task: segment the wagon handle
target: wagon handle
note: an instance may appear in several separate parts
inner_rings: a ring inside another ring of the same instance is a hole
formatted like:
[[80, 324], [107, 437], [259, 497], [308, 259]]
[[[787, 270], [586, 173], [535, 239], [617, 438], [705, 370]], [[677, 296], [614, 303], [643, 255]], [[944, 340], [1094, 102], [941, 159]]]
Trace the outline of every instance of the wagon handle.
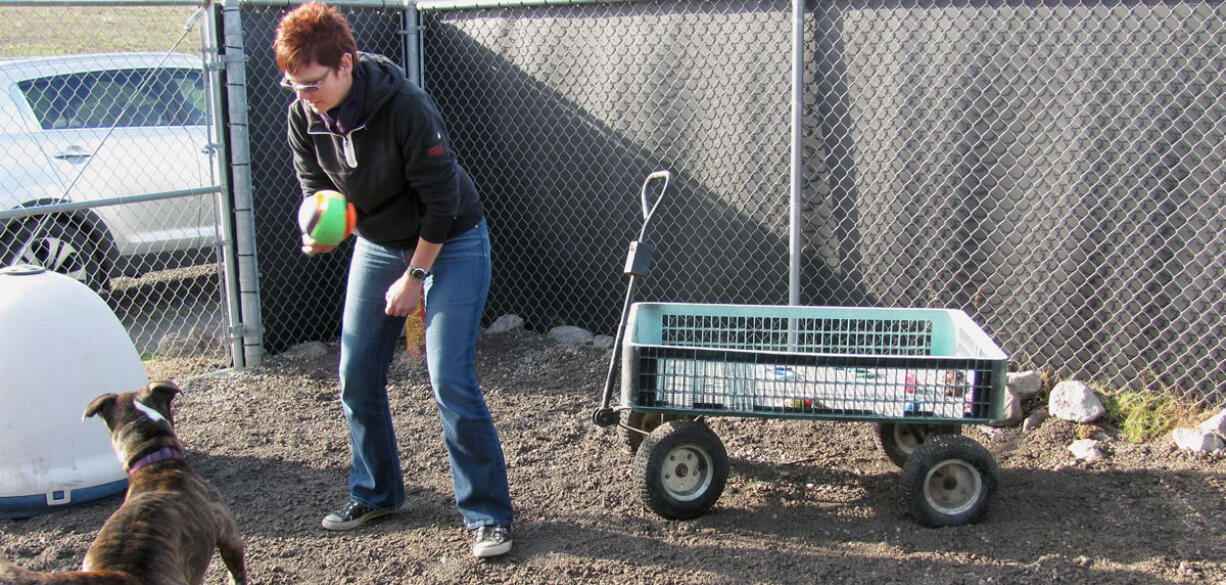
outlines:
[[[667, 170], [658, 170], [648, 175], [644, 181], [641, 188], [641, 204], [644, 221], [640, 233], [639, 240], [644, 240], [648, 224], [667, 190], [668, 185], [671, 178], [671, 173]], [[661, 178], [664, 182], [655, 201], [649, 205], [647, 190], [649, 185], [654, 181], [660, 180]]]
[[[667, 189], [672, 174], [667, 170], [658, 170], [648, 175], [642, 184], [640, 198], [644, 221], [638, 239], [630, 244], [630, 250], [626, 264], [625, 272], [630, 278], [610, 358], [608, 372], [600, 406], [593, 412], [593, 421], [599, 426], [609, 426], [618, 422], [619, 414], [610, 406], [615, 385], [617, 380], [618, 360], [628, 317], [638, 283], [639, 278], [647, 276], [653, 246], [644, 241], [648, 226]], [[655, 201], [650, 203], [647, 192], [649, 185], [658, 180], [665, 181]]]

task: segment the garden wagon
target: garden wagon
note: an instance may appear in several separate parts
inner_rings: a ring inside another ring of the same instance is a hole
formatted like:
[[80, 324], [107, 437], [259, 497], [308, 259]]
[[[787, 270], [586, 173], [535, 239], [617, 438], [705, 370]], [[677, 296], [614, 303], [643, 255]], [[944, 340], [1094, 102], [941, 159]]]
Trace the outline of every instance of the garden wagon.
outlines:
[[[993, 455], [979, 443], [961, 435], [962, 425], [986, 423], [1000, 418], [1007, 357], [966, 313], [957, 310], [663, 303], [633, 303], [636, 280], [646, 274], [652, 248], [642, 240], [657, 204], [647, 205], [647, 185], [661, 179], [666, 190], [669, 174], [663, 171], [651, 174], [643, 185], [644, 226], [639, 240], [632, 242], [625, 272], [631, 277], [601, 406], [593, 414], [599, 426], [620, 425], [626, 444], [634, 454], [633, 473], [640, 497], [651, 510], [668, 519], [695, 518], [710, 509], [722, 494], [729, 468], [725, 446], [703, 420], [717, 416], [874, 422], [886, 455], [902, 469], [901, 482], [904, 500], [921, 523], [931, 526], [959, 525], [977, 520], [986, 509], [997, 482], [997, 468]], [[619, 404], [612, 405], [619, 361], [621, 390]]]

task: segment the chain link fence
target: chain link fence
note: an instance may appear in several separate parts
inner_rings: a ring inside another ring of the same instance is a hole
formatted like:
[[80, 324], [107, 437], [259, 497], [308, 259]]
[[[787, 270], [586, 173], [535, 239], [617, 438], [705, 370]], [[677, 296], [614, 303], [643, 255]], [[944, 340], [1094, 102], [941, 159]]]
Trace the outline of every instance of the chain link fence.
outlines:
[[[242, 108], [246, 113], [250, 150], [252, 219], [256, 236], [255, 247], [263, 348], [274, 354], [304, 340], [335, 341], [339, 336], [347, 264], [352, 248], [352, 238], [331, 253], [309, 257], [301, 254], [301, 235], [297, 223], [297, 210], [303, 196], [292, 166], [292, 157], [287, 141], [287, 109], [296, 96], [279, 85], [282, 76], [276, 65], [272, 47], [278, 21], [289, 10], [284, 3], [244, 3], [238, 13], [225, 21], [227, 26], [240, 25], [246, 84], [241, 97], [247, 101]], [[386, 55], [399, 63], [405, 64], [406, 14], [402, 9], [341, 6], [361, 50]]]
[[968, 5], [937, 4], [870, 7], [836, 1], [814, 12], [813, 105], [807, 116], [812, 169], [829, 169], [832, 179], [813, 183], [806, 240], [809, 266], [828, 267], [840, 278], [807, 280], [810, 301], [858, 304], [945, 306], [967, 309], [1026, 367], [1048, 367], [1058, 374], [1223, 404], [1223, 287], [1226, 126], [1226, 8], [1210, 2]]
[[671, 170], [673, 179], [659, 204], [648, 240], [655, 245], [652, 271], [640, 290], [640, 300], [775, 304], [788, 302], [788, 257], [791, 22], [788, 4], [757, 2], [639, 2], [470, 10], [437, 10], [426, 12], [425, 83], [448, 116], [456, 149], [484, 192], [492, 231], [495, 275], [489, 304], [492, 314], [517, 313], [536, 329], [568, 324], [613, 334], [627, 286], [621, 270], [629, 240], [636, 239], [643, 220], [639, 199], [643, 179], [658, 168]]
[[[875, 4], [825, 1], [804, 10], [799, 276], [802, 304], [967, 309], [1014, 357], [1015, 366], [1217, 403], [1223, 402], [1222, 218], [1226, 99], [1222, 6], [1210, 3], [1041, 5]], [[461, 160], [480, 185], [490, 218], [495, 274], [486, 319], [513, 312], [538, 331], [566, 323], [612, 334], [627, 283], [620, 273], [627, 244], [642, 226], [638, 197], [642, 179], [661, 167], [675, 174], [648, 238], [657, 247], [652, 271], [638, 300], [781, 304], [789, 301], [792, 6], [789, 2], [724, 2], [420, 3], [423, 84], [440, 103]], [[344, 259], [295, 258], [297, 236], [291, 220], [298, 196], [284, 143], [284, 107], [291, 97], [279, 92], [268, 46], [283, 7], [244, 7], [250, 83], [255, 189], [262, 246], [260, 276], [270, 348], [310, 337], [334, 338]], [[388, 54], [416, 72], [417, 56], [406, 51], [418, 31], [388, 10], [346, 6], [363, 49]]]
[[[1223, 212], [1226, 138], [1226, 10], [1221, 3], [972, 4], [937, 2], [887, 4], [835, 1], [808, 6], [804, 18], [800, 290], [802, 304], [966, 309], [1013, 355], [1016, 366], [1216, 403], [1224, 402]], [[448, 115], [457, 150], [485, 193], [497, 256], [489, 314], [519, 313], [538, 329], [566, 323], [612, 333], [625, 283], [619, 273], [626, 243], [638, 234], [638, 181], [657, 168], [671, 169], [677, 178], [657, 218], [655, 263], [640, 300], [783, 304], [788, 302], [791, 3], [786, 2], [646, 2], [527, 6], [425, 1], [425, 83]]]
[[[568, 323], [606, 334], [615, 331], [626, 284], [621, 272], [627, 244], [643, 227], [638, 198], [643, 178], [662, 167], [674, 175], [648, 237], [657, 251], [637, 300], [780, 304], [789, 302], [792, 216], [799, 217], [799, 301], [804, 304], [966, 309], [1023, 367], [1222, 404], [1223, 395], [1223, 185], [1226, 144], [1226, 8], [1214, 3], [958, 4], [821, 2], [804, 9], [798, 210], [791, 209], [792, 5], [784, 1], [709, 2], [417, 3], [420, 14], [376, 3], [342, 2], [362, 49], [391, 56], [416, 73], [439, 102], [460, 158], [480, 185], [490, 221], [495, 273], [486, 318], [516, 312], [537, 330]], [[231, 113], [228, 168], [250, 171], [229, 193], [238, 213], [250, 212], [249, 256], [254, 279], [241, 289], [259, 302], [244, 309], [242, 332], [272, 353], [306, 339], [336, 339], [348, 248], [318, 259], [299, 255], [295, 211], [300, 196], [285, 142], [285, 109], [293, 97], [279, 88], [270, 45], [285, 3], [230, 2], [216, 32], [230, 70], [225, 102]], [[0, 5], [8, 24], [0, 36], [8, 56], [168, 52], [194, 9], [185, 6], [64, 9]], [[235, 267], [215, 263], [226, 217], [213, 216], [201, 246], [153, 246], [146, 255], [119, 247], [93, 262], [106, 266], [101, 287], [118, 312], [146, 321], [199, 300], [223, 313], [221, 273]], [[135, 189], [57, 208], [42, 200], [5, 210], [4, 221], [66, 228], [97, 228], [123, 207], [188, 200], [221, 181], [145, 188], [146, 174], [167, 179], [190, 165], [155, 162], [167, 149], [153, 148], [121, 175]], [[199, 252], [198, 296], [163, 292], [161, 257], [182, 257], [189, 248]], [[30, 136], [74, 130], [33, 113], [71, 96], [42, 90], [24, 118]], [[105, 175], [59, 181], [56, 202], [107, 185]], [[93, 32], [118, 29], [113, 10], [145, 23], [122, 29], [151, 32], [148, 41]], [[145, 223], [208, 215], [142, 211], [121, 222], [134, 231]], [[92, 114], [113, 135], [138, 108], [126, 114]], [[224, 339], [224, 319], [210, 318], [193, 326]], [[20, 238], [5, 234], [4, 248], [11, 257]], [[127, 201], [134, 194], [174, 195]], [[169, 52], [199, 51], [187, 44]]]
[[0, 105], [0, 264], [36, 264], [65, 273], [97, 291], [126, 327], [151, 377], [185, 377], [231, 367], [231, 357], [219, 252], [223, 239], [219, 219], [220, 190], [216, 167], [210, 80], [201, 52], [208, 37], [203, 11], [192, 5], [96, 6], [0, 4], [0, 83], [4, 89]]

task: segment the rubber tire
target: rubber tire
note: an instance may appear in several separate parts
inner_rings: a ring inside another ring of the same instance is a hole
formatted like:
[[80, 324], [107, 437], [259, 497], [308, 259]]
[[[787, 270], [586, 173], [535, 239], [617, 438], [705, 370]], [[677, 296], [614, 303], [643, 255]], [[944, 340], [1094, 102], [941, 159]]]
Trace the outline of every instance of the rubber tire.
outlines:
[[[653, 412], [648, 413], [632, 411], [621, 411], [621, 424], [618, 428], [626, 452], [632, 456], [636, 453], [646, 437], [663, 422], [674, 420], [695, 420], [695, 415], [684, 415]], [[643, 433], [627, 430], [627, 426], [632, 428], [641, 429]]]
[[94, 254], [96, 247], [86, 231], [74, 222], [48, 221], [36, 235], [37, 222], [27, 223], [19, 228], [12, 242], [18, 242], [21, 247], [16, 250], [10, 250], [5, 265], [16, 263], [39, 265], [47, 269], [70, 277], [96, 291], [102, 291], [109, 279], [99, 257]]
[[958, 526], [978, 521], [986, 511], [998, 484], [998, 469], [994, 456], [984, 447], [970, 438], [953, 435], [933, 436], [915, 450], [902, 470], [901, 483], [904, 502], [922, 525], [933, 527]]
[[878, 437], [884, 452], [893, 463], [900, 468], [904, 467], [909, 457], [915, 449], [929, 438], [935, 435], [962, 435], [962, 425], [951, 424], [903, 423], [883, 422], [877, 425]]
[[695, 518], [709, 511], [722, 494], [727, 480], [729, 465], [724, 445], [712, 430], [700, 421], [674, 420], [662, 423], [644, 440], [635, 457], [633, 465], [634, 478], [641, 499], [648, 508], [664, 518], [676, 520]]

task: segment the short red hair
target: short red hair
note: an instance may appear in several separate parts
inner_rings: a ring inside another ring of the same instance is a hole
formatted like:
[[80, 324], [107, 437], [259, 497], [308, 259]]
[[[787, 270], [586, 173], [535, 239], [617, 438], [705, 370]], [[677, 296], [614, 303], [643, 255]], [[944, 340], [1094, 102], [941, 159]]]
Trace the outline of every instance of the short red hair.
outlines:
[[335, 7], [330, 7], [321, 2], [310, 1], [285, 14], [278, 26], [273, 46], [278, 67], [284, 72], [292, 74], [300, 68], [315, 63], [329, 67], [337, 67], [345, 54], [356, 54], [357, 48], [349, 23]]

